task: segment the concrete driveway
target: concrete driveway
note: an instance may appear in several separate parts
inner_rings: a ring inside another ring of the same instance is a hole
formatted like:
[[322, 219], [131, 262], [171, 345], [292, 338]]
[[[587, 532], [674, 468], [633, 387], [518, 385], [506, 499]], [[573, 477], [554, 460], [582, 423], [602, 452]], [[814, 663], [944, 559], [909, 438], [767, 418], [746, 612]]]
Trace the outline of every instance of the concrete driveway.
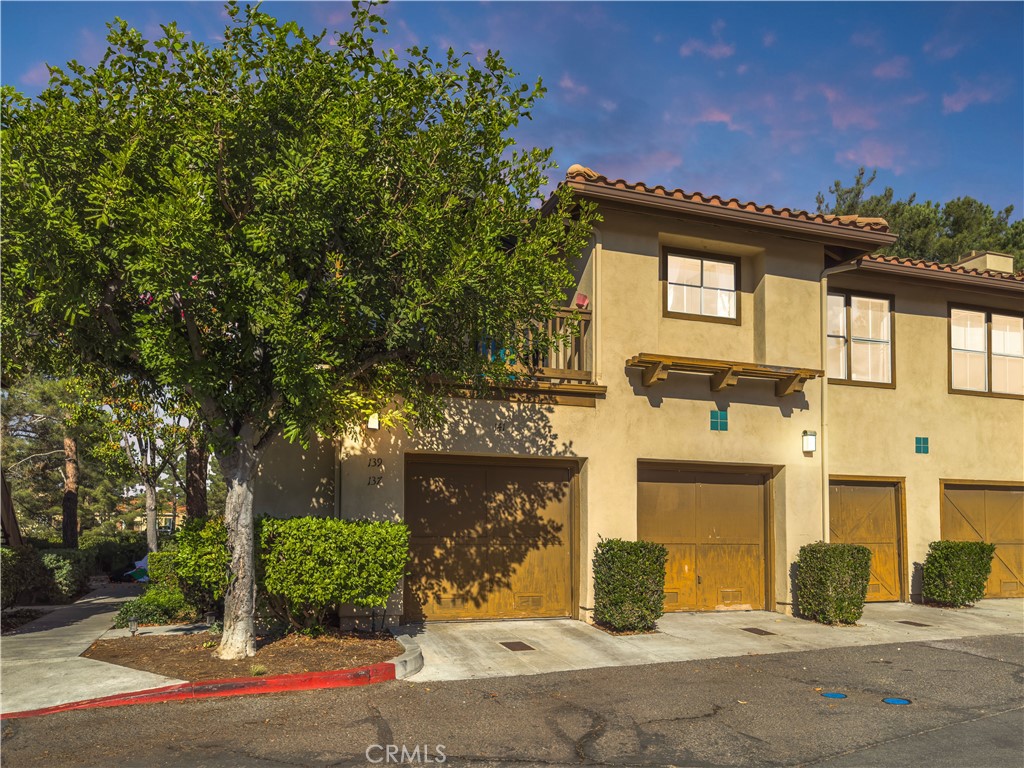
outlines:
[[1024, 599], [986, 600], [969, 609], [947, 609], [900, 603], [877, 603], [866, 605], [862, 620], [854, 627], [829, 627], [769, 611], [666, 614], [658, 623], [658, 631], [649, 635], [615, 636], [579, 621], [559, 619], [429, 623], [402, 627], [399, 633], [403, 640], [417, 643], [423, 652], [424, 668], [409, 681], [453, 680], [528, 675], [615, 666], [624, 666], [894, 643], [944, 640], [983, 635], [1006, 635], [1024, 632]]

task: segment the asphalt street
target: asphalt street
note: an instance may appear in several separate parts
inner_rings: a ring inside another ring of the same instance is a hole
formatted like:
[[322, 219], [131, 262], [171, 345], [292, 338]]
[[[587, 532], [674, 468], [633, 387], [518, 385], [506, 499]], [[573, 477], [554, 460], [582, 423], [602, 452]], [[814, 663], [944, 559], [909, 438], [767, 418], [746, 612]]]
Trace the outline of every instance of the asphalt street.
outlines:
[[[396, 765], [406, 749], [406, 765], [441, 764], [452, 766], [558, 766], [583, 765], [678, 766], [741, 766], [774, 765], [1017, 768], [1024, 765], [1024, 634], [848, 648], [480, 680], [416, 683], [414, 679], [363, 688], [91, 710], [3, 723], [3, 766], [349, 766]], [[908, 698], [912, 704], [894, 707], [881, 700], [891, 696]], [[823, 692], [845, 693], [846, 699], [825, 699]]]

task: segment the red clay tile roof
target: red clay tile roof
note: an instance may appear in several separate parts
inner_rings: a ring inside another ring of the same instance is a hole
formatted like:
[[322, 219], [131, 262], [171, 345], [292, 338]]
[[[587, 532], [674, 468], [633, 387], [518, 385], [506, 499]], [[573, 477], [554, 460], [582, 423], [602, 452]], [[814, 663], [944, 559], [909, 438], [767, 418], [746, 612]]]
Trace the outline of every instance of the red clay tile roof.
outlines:
[[699, 192], [688, 193], [681, 189], [669, 190], [660, 185], [651, 187], [643, 182], [630, 183], [621, 179], [611, 180], [582, 165], [576, 164], [569, 167], [566, 176], [567, 180], [599, 184], [607, 187], [673, 198], [717, 207], [758, 213], [766, 215], [881, 233], [886, 233], [890, 230], [885, 219], [854, 216], [837, 216], [829, 214], [821, 214], [787, 208], [780, 208], [770, 205], [759, 205], [752, 202], [742, 203], [736, 198], [724, 199], [717, 195], [707, 196]]
[[930, 273], [940, 273], [965, 275], [1024, 283], [1024, 272], [1014, 274], [990, 270], [981, 270], [967, 266], [961, 266], [951, 263], [941, 263], [927, 260], [902, 258], [877, 254], [860, 257], [859, 264], [878, 264], [912, 268], [926, 271]]

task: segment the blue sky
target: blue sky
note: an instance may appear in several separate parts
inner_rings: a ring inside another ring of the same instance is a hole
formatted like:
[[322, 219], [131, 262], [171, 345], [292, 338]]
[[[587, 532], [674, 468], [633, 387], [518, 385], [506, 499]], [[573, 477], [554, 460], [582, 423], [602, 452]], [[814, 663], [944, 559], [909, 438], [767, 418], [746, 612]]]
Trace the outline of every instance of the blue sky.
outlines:
[[[942, 201], [969, 194], [998, 209], [1013, 204], [1015, 220], [1024, 213], [1024, 3], [501, 3], [395, 2], [381, 11], [390, 23], [389, 45], [400, 50], [412, 44], [457, 48], [479, 58], [488, 48], [499, 49], [526, 81], [542, 77], [549, 91], [531, 122], [516, 130], [520, 144], [553, 146], [561, 170], [578, 161], [608, 176], [780, 205], [813, 209], [815, 193], [838, 178], [849, 183], [859, 165], [879, 168], [878, 190], [891, 184], [899, 195]], [[45, 62], [60, 65], [72, 57], [87, 65], [97, 62], [104, 48], [105, 22], [117, 15], [154, 37], [158, 23], [174, 19], [194, 37], [215, 43], [226, 19], [220, 4], [209, 2], [4, 2], [0, 6], [2, 37], [0, 80], [29, 94], [39, 93], [46, 81]], [[282, 19], [293, 18], [309, 30], [344, 28], [348, 22], [349, 3], [266, 2], [264, 9]]]

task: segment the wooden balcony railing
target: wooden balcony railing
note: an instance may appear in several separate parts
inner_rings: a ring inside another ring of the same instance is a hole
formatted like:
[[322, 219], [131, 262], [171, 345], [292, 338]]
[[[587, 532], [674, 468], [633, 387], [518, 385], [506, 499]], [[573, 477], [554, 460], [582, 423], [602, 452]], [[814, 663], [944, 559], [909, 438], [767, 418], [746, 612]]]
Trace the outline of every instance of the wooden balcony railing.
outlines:
[[[516, 377], [528, 381], [556, 383], [560, 382], [591, 383], [593, 378], [590, 356], [590, 330], [592, 314], [590, 310], [559, 309], [552, 318], [527, 335], [525, 347], [529, 350], [534, 334], [538, 340], [538, 349], [518, 356], [494, 342], [480, 342], [479, 351], [492, 360], [500, 358], [510, 363]], [[539, 340], [562, 337], [553, 347], [540, 346]], [[578, 327], [575, 333], [569, 333], [573, 316], [578, 317]]]

